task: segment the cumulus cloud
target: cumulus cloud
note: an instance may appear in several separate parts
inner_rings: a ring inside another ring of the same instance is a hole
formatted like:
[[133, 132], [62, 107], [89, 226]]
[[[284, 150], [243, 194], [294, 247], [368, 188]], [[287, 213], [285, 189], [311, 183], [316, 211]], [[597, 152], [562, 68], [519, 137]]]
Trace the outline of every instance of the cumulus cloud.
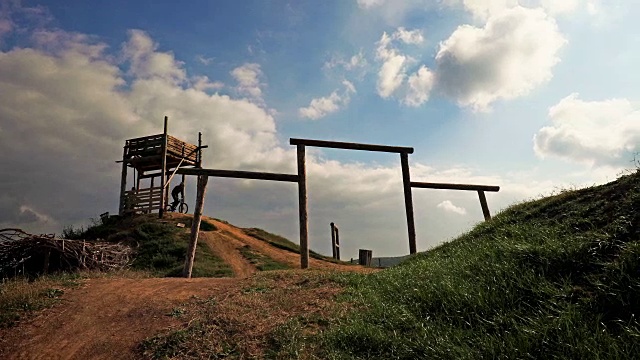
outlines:
[[160, 52], [156, 51], [158, 46], [143, 30], [129, 30], [129, 39], [123, 46], [123, 54], [130, 62], [130, 74], [138, 78], [161, 78], [176, 83], [180, 83], [186, 79], [186, 73], [183, 67], [183, 63], [176, 60], [172, 52]]
[[384, 32], [377, 44], [376, 57], [382, 64], [378, 73], [377, 90], [379, 95], [383, 98], [388, 98], [401, 87], [406, 77], [406, 70], [408, 63], [415, 61], [410, 57], [401, 53], [394, 45], [397, 40], [406, 44], [417, 44], [422, 43], [424, 39], [422, 33], [418, 30], [407, 30], [401, 27], [390, 35]]
[[600, 101], [585, 101], [580, 99], [578, 94], [574, 93], [563, 99], [557, 104], [549, 109], [549, 115], [552, 125], [543, 127], [534, 137], [534, 149], [537, 155], [541, 157], [556, 156], [567, 160], [599, 166], [626, 167], [640, 149], [640, 107], [627, 99], [612, 99]]
[[212, 81], [206, 76], [195, 76], [191, 78], [192, 87], [196, 90], [200, 91], [215, 90], [219, 90], [223, 88], [224, 84], [219, 81]]
[[350, 82], [344, 79], [343, 83], [344, 89], [340, 94], [338, 90], [333, 91], [329, 96], [312, 99], [309, 106], [307, 107], [300, 108], [298, 112], [301, 117], [313, 120], [317, 120], [346, 106], [350, 101], [350, 96], [356, 92], [355, 86]]
[[[0, 200], [0, 224], [24, 225], [33, 232], [56, 231], [56, 226], [75, 223], [110, 208], [117, 208], [119, 168], [113, 162], [120, 158], [125, 139], [162, 132], [162, 117], [169, 115], [169, 130], [172, 135], [194, 143], [198, 131], [203, 131], [203, 141], [210, 146], [204, 157], [205, 166], [213, 167], [281, 171], [292, 171], [295, 153], [279, 147], [276, 135], [275, 121], [269, 111], [245, 100], [217, 94], [210, 95], [202, 91], [217, 86], [215, 81], [195, 77], [192, 84], [187, 81], [186, 71], [171, 53], [158, 51], [159, 46], [145, 33], [138, 30], [131, 31], [128, 40], [117, 54], [106, 53], [107, 46], [90, 37], [80, 34], [41, 30], [33, 36], [33, 45], [0, 53], [0, 116], [3, 120], [0, 133], [0, 167], [16, 170], [4, 174], [0, 182], [7, 197]], [[121, 70], [116, 59], [127, 59], [126, 66]], [[124, 73], [132, 77], [125, 81]]]
[[256, 63], [246, 63], [232, 70], [231, 74], [238, 83], [237, 90], [239, 93], [245, 95], [254, 100], [262, 101], [262, 89], [263, 84], [259, 81], [263, 74], [260, 65]]
[[446, 201], [440, 202], [437, 206], [437, 208], [441, 209], [446, 212], [455, 214], [460, 215], [466, 215], [467, 212], [465, 208], [456, 206], [450, 201], [448, 200], [444, 200]]
[[410, 76], [408, 80], [408, 92], [406, 96], [403, 100], [404, 104], [415, 107], [419, 106], [428, 100], [433, 87], [435, 83], [435, 74], [425, 66], [421, 66], [418, 71]]
[[529, 9], [522, 7], [516, 7], [501, 12], [497, 15], [490, 17], [484, 27], [465, 25], [459, 26], [448, 39], [442, 42], [436, 56], [437, 68], [436, 73], [438, 89], [447, 96], [457, 101], [460, 106], [470, 107], [475, 110], [488, 110], [493, 102], [500, 99], [512, 99], [526, 94], [536, 87], [548, 81], [552, 76], [552, 68], [559, 62], [558, 51], [566, 42], [553, 19], [540, 9]]

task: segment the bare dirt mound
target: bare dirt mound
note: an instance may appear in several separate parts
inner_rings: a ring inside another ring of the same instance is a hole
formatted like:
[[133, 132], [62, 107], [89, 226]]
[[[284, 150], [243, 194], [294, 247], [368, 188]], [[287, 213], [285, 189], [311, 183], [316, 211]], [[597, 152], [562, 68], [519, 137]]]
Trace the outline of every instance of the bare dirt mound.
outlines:
[[[252, 250], [297, 269], [301, 266], [299, 254], [277, 248], [266, 242], [247, 235], [238, 227], [209, 218], [205, 218], [218, 228], [214, 231], [201, 231], [199, 239], [211, 248], [213, 252], [231, 266], [236, 278], [196, 278], [192, 279], [170, 278], [135, 279], [113, 278], [95, 278], [86, 280], [80, 288], [67, 290], [60, 304], [41, 312], [30, 320], [9, 329], [0, 330], [0, 359], [134, 359], [140, 356], [135, 348], [145, 339], [171, 327], [185, 326], [176, 315], [176, 307], [194, 298], [234, 299], [246, 293], [241, 290], [252, 281], [251, 275], [257, 272], [256, 267], [240, 253], [240, 248], [248, 245]], [[369, 272], [373, 269], [339, 264], [310, 258], [311, 269]], [[284, 271], [281, 279], [288, 279], [293, 272]], [[284, 298], [285, 303], [297, 300]], [[255, 307], [257, 312], [265, 304]], [[319, 300], [316, 295], [309, 297]], [[170, 215], [174, 221], [178, 218]]]
[[177, 326], [181, 323], [172, 314], [175, 307], [193, 297], [222, 296], [226, 293], [238, 292], [239, 281], [232, 279], [222, 279], [200, 278], [190, 279], [168, 278], [140, 279], [99, 278], [86, 280], [82, 288], [69, 291], [63, 296], [63, 302], [51, 309], [44, 310], [32, 320], [17, 327], [1, 331], [0, 358], [7, 359], [135, 359], [135, 348], [142, 340], [170, 326]]
[[[292, 252], [280, 249], [271, 245], [264, 241], [255, 238], [244, 233], [241, 229], [229, 224], [209, 218], [206, 220], [214, 223], [221, 233], [229, 238], [235, 239], [244, 244], [248, 245], [253, 249], [279, 262], [287, 264], [294, 268], [300, 268], [300, 255]], [[317, 269], [322, 269], [346, 271], [370, 272], [372, 269], [363, 267], [329, 262], [313, 258], [309, 258], [309, 264], [310, 268]]]
[[212, 251], [217, 255], [227, 264], [231, 267], [235, 277], [242, 278], [248, 277], [255, 273], [258, 270], [244, 257], [243, 257], [239, 250], [244, 244], [235, 239], [225, 235], [219, 231], [214, 232], [201, 232], [199, 236], [199, 241], [202, 241], [207, 244]]

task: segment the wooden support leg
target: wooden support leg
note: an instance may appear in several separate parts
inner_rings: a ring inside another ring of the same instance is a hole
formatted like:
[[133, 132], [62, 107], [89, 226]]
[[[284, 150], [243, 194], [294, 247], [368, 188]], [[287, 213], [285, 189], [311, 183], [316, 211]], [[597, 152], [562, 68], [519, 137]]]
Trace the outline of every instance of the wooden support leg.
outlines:
[[309, 264], [308, 230], [307, 194], [306, 181], [305, 145], [297, 145], [297, 156], [298, 178], [299, 202], [300, 241], [301, 268], [304, 269], [308, 268]]
[[127, 149], [125, 145], [123, 156], [122, 168], [121, 181], [120, 197], [119, 208], [119, 214], [120, 216], [124, 215], [125, 207], [125, 195], [127, 180], [127, 165], [125, 159]]
[[339, 228], [337, 227], [335, 227], [335, 231], [336, 245], [335, 244], [336, 250], [336, 260], [340, 260], [340, 247], [339, 232]]
[[199, 174], [197, 182], [197, 195], [191, 231], [190, 241], [188, 250], [183, 271], [183, 276], [186, 278], [191, 278], [193, 266], [195, 258], [198, 237], [202, 216], [207, 183], [208, 181], [208, 176]]
[[478, 191], [478, 194], [483, 213], [485, 221], [487, 221], [491, 220], [491, 217], [484, 191]]
[[335, 229], [335, 225], [332, 221], [330, 224], [331, 231], [332, 257], [333, 259], [337, 259], [336, 248], [336, 242]]
[[407, 221], [407, 225], [409, 241], [410, 254], [414, 254], [417, 252], [416, 237], [414, 218], [413, 206], [412, 199], [412, 194], [408, 158], [408, 153], [400, 153], [403, 180], [404, 192], [405, 206]]

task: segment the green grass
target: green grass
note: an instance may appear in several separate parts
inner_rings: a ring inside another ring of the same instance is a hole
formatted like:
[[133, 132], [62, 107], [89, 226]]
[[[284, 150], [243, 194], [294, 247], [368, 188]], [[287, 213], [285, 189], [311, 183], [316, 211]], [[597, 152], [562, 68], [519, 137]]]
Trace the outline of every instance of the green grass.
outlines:
[[[155, 276], [164, 276], [177, 277], [181, 276], [189, 241], [187, 232], [182, 228], [175, 227], [178, 222], [184, 223], [187, 229], [191, 226], [192, 218], [188, 216], [167, 220], [158, 220], [156, 213], [147, 215], [123, 217], [115, 216], [99, 221], [93, 221], [92, 225], [85, 229], [66, 228], [63, 235], [67, 238], [93, 240], [101, 239], [112, 242], [123, 242], [132, 246], [135, 250], [132, 268], [139, 270], [148, 271]], [[231, 268], [209, 250], [205, 243], [199, 242], [196, 249], [196, 258], [192, 273], [192, 277], [228, 277], [233, 275]], [[201, 224], [201, 231], [216, 231], [215, 225], [204, 220]]]
[[452, 242], [411, 258], [399, 266], [372, 275], [342, 275], [340, 279], [349, 289], [345, 299], [354, 303], [357, 310], [345, 317], [314, 341], [324, 344], [319, 358], [346, 359], [384, 358], [389, 359], [474, 359], [487, 358], [526, 359], [623, 359], [640, 357], [640, 197], [640, 172], [608, 184], [576, 191], [567, 191], [558, 195], [514, 206]]
[[51, 276], [43, 276], [34, 280], [30, 280], [23, 278], [15, 278], [10, 280], [6, 280], [0, 283], [0, 328], [6, 328], [14, 326], [20, 321], [30, 316], [36, 311], [49, 307], [59, 302], [65, 290], [79, 285], [78, 280], [80, 275], [74, 274], [60, 274]]
[[[300, 253], [300, 249], [299, 245], [294, 243], [287, 239], [281, 236], [274, 234], [268, 232], [262, 229], [258, 228], [246, 228], [242, 229], [244, 233], [255, 238], [262, 240], [277, 248], [299, 254]], [[311, 250], [309, 251], [310, 257], [322, 260], [327, 261], [344, 264], [349, 264], [348, 262], [344, 263], [336, 260], [330, 257], [324, 256]]]
[[292, 269], [289, 265], [276, 261], [269, 257], [253, 250], [249, 245], [245, 245], [244, 247], [240, 248], [241, 255], [251, 262], [259, 271], [281, 270]]
[[[133, 231], [132, 236], [137, 245], [136, 255], [132, 266], [137, 269], [144, 270], [149, 270], [160, 276], [181, 276], [188, 247], [188, 234], [170, 224], [155, 223], [151, 222], [141, 224]], [[218, 257], [214, 255], [204, 243], [199, 242], [196, 249], [196, 260], [194, 264], [192, 277], [221, 277], [232, 276], [232, 269]]]

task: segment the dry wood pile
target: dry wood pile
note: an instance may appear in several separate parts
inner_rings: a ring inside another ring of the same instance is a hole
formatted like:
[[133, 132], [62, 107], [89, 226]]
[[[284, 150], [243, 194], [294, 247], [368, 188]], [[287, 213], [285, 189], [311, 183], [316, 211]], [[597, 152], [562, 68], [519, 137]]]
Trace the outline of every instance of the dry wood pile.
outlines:
[[32, 275], [46, 273], [52, 271], [72, 271], [80, 269], [102, 270], [103, 271], [122, 268], [127, 266], [131, 263], [133, 250], [128, 246], [123, 244], [55, 238], [55, 235], [37, 235], [29, 234], [19, 229], [1, 229], [0, 234], [0, 277], [9, 277], [21, 274]]

